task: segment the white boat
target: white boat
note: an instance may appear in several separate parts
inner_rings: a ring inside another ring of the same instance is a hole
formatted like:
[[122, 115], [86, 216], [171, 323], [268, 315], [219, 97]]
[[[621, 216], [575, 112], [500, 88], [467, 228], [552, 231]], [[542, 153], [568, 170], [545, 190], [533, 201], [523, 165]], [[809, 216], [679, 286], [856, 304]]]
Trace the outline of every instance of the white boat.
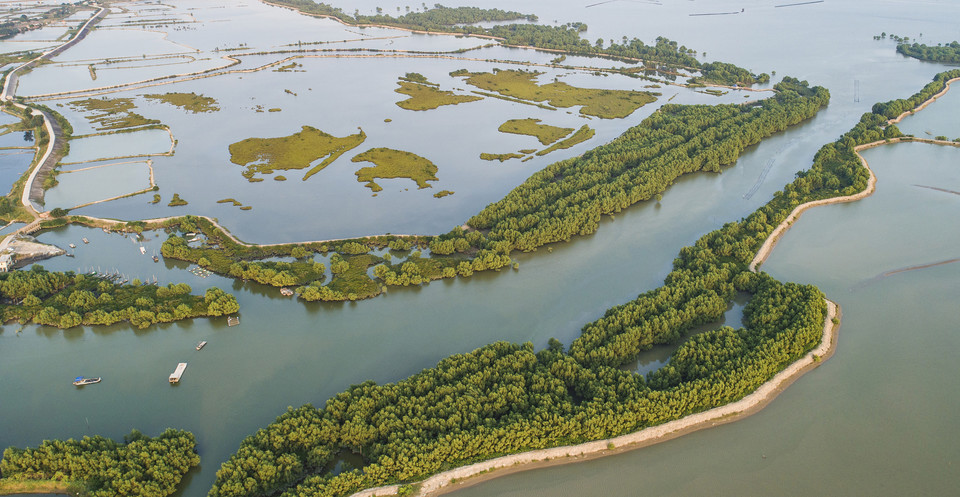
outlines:
[[76, 245], [72, 243], [70, 243], [69, 246], [71, 248], [76, 248]]
[[187, 366], [187, 363], [178, 363], [178, 364], [175, 370], [169, 377], [169, 382], [172, 384], [180, 383], [179, 382]]
[[140, 252], [142, 255], [145, 254], [146, 251], [144, 246], [141, 245], [139, 248]]
[[78, 386], [82, 386], [101, 382], [101, 377], [91, 378], [87, 378], [80, 376], [81, 377], [76, 377], [74, 381], [73, 380], [73, 385]]
[[206, 341], [200, 341], [196, 347], [197, 352], [198, 351], [202, 349], [208, 342]]

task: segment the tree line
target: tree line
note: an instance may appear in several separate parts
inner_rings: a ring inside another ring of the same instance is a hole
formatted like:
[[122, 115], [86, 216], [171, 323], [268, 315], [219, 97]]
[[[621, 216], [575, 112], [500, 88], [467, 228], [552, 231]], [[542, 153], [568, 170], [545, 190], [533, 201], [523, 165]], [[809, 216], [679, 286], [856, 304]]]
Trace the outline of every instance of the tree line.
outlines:
[[576, 22], [558, 26], [534, 24], [499, 24], [488, 28], [472, 25], [479, 22], [526, 20], [532, 22], [538, 19], [535, 15], [497, 9], [481, 9], [473, 7], [450, 8], [437, 4], [432, 8], [395, 17], [379, 12], [373, 16], [361, 15], [357, 9], [352, 16], [340, 8], [310, 0], [272, 0], [276, 4], [284, 5], [309, 14], [330, 16], [348, 24], [374, 24], [414, 30], [485, 35], [502, 39], [504, 44], [562, 51], [570, 54], [629, 59], [639, 59], [653, 64], [658, 63], [671, 67], [683, 67], [702, 70], [696, 81], [729, 85], [738, 84], [749, 86], [755, 83], [766, 83], [770, 77], [765, 74], [755, 75], [745, 69], [729, 64], [714, 63], [702, 65], [695, 57], [696, 51], [663, 37], [658, 37], [651, 46], [636, 38], [623, 37], [621, 43], [612, 42], [604, 49], [602, 39], [593, 44], [581, 37], [581, 33], [587, 31], [587, 24]]
[[173, 494], [185, 474], [200, 463], [200, 458], [196, 453], [196, 444], [192, 433], [180, 430], [169, 429], [155, 437], [148, 437], [135, 430], [125, 437], [122, 443], [99, 436], [90, 437], [86, 436], [79, 440], [46, 440], [37, 447], [22, 449], [11, 447], [6, 449], [0, 462], [0, 479], [11, 481], [51, 480], [79, 484], [83, 489], [82, 494], [91, 497], [163, 497]]
[[916, 43], [911, 44], [899, 42], [896, 49], [898, 53], [921, 60], [949, 64], [960, 64], [960, 42], [954, 41], [945, 45], [930, 46]]

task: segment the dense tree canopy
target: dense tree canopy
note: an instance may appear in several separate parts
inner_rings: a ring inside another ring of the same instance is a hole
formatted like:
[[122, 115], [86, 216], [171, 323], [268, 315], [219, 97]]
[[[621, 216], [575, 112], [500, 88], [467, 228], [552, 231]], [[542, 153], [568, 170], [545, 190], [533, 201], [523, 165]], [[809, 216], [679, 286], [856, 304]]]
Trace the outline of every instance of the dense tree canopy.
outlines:
[[169, 429], [156, 437], [148, 437], [136, 431], [125, 437], [123, 444], [100, 436], [84, 437], [80, 440], [47, 440], [34, 449], [7, 448], [0, 463], [0, 478], [14, 481], [49, 480], [80, 483], [85, 486], [85, 494], [91, 497], [163, 497], [173, 494], [183, 477], [190, 469], [199, 465], [200, 459], [195, 450], [195, 440], [191, 433], [179, 430]]

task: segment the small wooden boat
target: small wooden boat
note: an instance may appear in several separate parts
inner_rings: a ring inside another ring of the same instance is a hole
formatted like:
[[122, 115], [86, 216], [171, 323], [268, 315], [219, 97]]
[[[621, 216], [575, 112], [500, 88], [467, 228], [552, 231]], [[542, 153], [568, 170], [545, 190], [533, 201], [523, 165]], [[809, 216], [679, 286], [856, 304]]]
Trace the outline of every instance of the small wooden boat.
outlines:
[[101, 382], [101, 377], [91, 378], [87, 378], [80, 376], [81, 377], [76, 377], [74, 381], [73, 380], [73, 385], [78, 386], [82, 386]]
[[89, 244], [89, 240], [87, 238], [83, 237], [82, 240], [84, 244]]
[[76, 248], [76, 245], [72, 243], [70, 243], [69, 246], [71, 248]]
[[209, 342], [205, 341], [200, 341], [196, 347], [196, 350], [199, 351]]

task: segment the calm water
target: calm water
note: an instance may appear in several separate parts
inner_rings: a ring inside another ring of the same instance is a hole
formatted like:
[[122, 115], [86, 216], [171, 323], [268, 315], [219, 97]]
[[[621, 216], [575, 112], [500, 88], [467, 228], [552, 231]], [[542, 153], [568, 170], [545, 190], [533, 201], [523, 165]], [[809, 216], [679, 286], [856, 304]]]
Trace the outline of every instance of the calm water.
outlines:
[[[193, 275], [184, 264], [149, 259], [166, 235], [149, 233], [144, 256], [131, 239], [81, 227], [41, 234], [40, 241], [76, 246], [75, 255], [42, 262], [48, 269], [122, 271], [128, 278], [189, 283], [198, 292], [213, 285], [232, 290], [241, 304], [241, 325], [228, 328], [223, 319], [199, 320], [140, 331], [124, 326], [67, 330], [5, 324], [0, 335], [0, 423], [18, 428], [0, 432], [0, 445], [35, 445], [44, 439], [100, 434], [117, 438], [135, 428], [154, 434], [169, 426], [191, 430], [197, 435], [203, 466], [188, 478], [183, 496], [205, 496], [219, 466], [245, 437], [292, 405], [315, 404], [362, 380], [393, 381], [435, 364], [440, 358], [502, 339], [544, 346], [551, 336], [569, 344], [583, 325], [613, 306], [660, 284], [679, 248], [718, 226], [752, 212], [808, 163], [817, 149], [846, 131], [875, 101], [911, 95], [943, 67], [898, 57], [891, 43], [871, 40], [881, 30], [937, 42], [957, 39], [958, 5], [931, 1], [918, 13], [914, 3], [848, 1], [779, 9], [764, 1], [665, 4], [619, 2], [588, 8], [578, 3], [530, 2], [523, 7], [549, 22], [587, 21], [589, 39], [636, 35], [650, 42], [659, 34], [754, 70], [796, 75], [831, 89], [832, 105], [802, 126], [761, 143], [722, 174], [698, 175], [677, 181], [659, 205], [640, 205], [605, 221], [596, 235], [518, 258], [521, 268], [401, 290], [358, 304], [303, 304], [281, 297], [276, 289]], [[877, 194], [862, 202], [809, 211], [788, 234], [763, 268], [779, 279], [815, 283], [845, 309], [838, 351], [832, 359], [793, 385], [765, 410], [749, 419], [620, 456], [510, 476], [464, 490], [469, 495], [594, 495], [600, 493], [701, 494], [886, 494], [950, 494], [957, 486], [958, 435], [950, 420], [958, 408], [954, 323], [960, 263], [875, 278], [890, 270], [960, 257], [954, 226], [960, 197], [915, 184], [960, 191], [958, 149], [911, 144], [872, 150], [866, 155], [880, 178]], [[174, 191], [190, 201], [190, 211], [215, 215], [243, 238], [260, 241], [307, 239], [405, 230], [446, 231], [544, 165], [607, 141], [654, 110], [652, 104], [624, 120], [606, 121], [490, 100], [416, 114], [396, 108], [395, 79], [408, 71], [422, 72], [446, 89], [466, 87], [444, 74], [459, 67], [489, 70], [493, 63], [392, 59], [373, 61], [304, 59], [305, 73], [252, 73], [155, 88], [146, 92], [195, 91], [218, 98], [222, 112], [193, 116], [163, 104], [138, 102], [138, 113], [170, 124], [179, 143], [175, 157], [154, 160], [164, 202], [154, 207], [143, 196], [80, 211], [114, 217], [152, 217], [179, 212], [164, 206]], [[247, 183], [225, 154], [225, 145], [250, 136], [284, 136], [305, 123], [342, 137], [362, 125], [369, 138], [360, 148], [392, 145], [428, 157], [440, 167], [436, 188], [458, 191], [444, 200], [391, 182], [375, 199], [355, 179], [351, 163], [343, 159], [309, 181]], [[598, 137], [577, 148], [525, 163], [482, 163], [478, 152], [510, 152], [523, 139], [494, 132], [500, 122], [519, 117], [543, 117], [547, 124], [596, 127]], [[199, 10], [198, 19], [236, 18], [234, 26], [256, 24], [255, 14], [291, 22], [290, 39], [344, 39], [344, 30], [250, 2], [245, 8]], [[243, 42], [241, 38], [216, 38], [201, 30], [172, 31], [168, 40], [205, 50]], [[903, 123], [951, 136], [949, 110], [937, 124], [918, 114]], [[459, 47], [463, 40], [421, 37], [404, 41], [430, 47]], [[180, 386], [170, 387], [165, 379], [179, 361], [190, 363]], [[261, 30], [242, 35], [253, 45], [282, 44]], [[77, 375], [102, 376], [103, 383], [78, 389], [69, 383]], [[213, 202], [230, 196], [256, 207], [247, 213]], [[615, 88], [643, 83], [594, 77], [595, 86]], [[732, 10], [734, 4], [744, 15], [689, 17], [689, 13]], [[256, 104], [283, 107], [280, 113], [254, 113]], [[22, 78], [22, 92], [50, 82]], [[81, 134], [86, 120], [63, 108]], [[690, 94], [687, 102], [716, 103], [716, 98]], [[512, 58], [549, 61], [545, 55], [521, 53]], [[751, 197], [745, 198], [768, 167], [769, 172]], [[481, 2], [486, 7], [512, 8], [505, 2]], [[193, 350], [199, 340], [210, 341], [202, 352]], [[860, 80], [859, 102], [855, 101], [854, 80]]]

